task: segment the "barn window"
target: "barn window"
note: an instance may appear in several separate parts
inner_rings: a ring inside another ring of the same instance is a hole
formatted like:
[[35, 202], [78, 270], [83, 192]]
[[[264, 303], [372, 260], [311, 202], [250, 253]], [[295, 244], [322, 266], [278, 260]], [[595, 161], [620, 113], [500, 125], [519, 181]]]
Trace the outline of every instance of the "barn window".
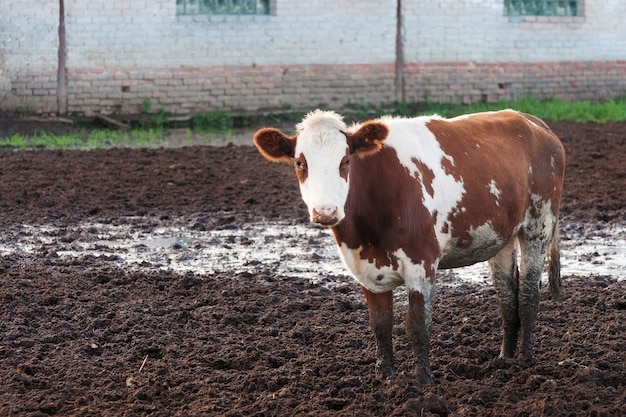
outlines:
[[504, 5], [505, 15], [510, 16], [579, 16], [579, 0], [504, 0]]
[[270, 13], [270, 0], [176, 0], [176, 10], [178, 15], [196, 15], [200, 14], [209, 15], [266, 15]]

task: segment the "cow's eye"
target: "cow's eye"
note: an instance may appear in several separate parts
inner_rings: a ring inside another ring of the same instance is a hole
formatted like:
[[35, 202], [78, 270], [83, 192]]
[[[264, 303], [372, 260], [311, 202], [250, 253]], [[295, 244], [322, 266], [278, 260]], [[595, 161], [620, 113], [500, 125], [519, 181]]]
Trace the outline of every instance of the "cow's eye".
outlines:
[[299, 159], [297, 159], [294, 164], [297, 169], [301, 170], [305, 168], [305, 165], [303, 161]]
[[339, 167], [339, 172], [342, 178], [346, 179], [347, 181], [348, 174], [350, 170], [350, 158], [347, 156], [342, 159], [342, 160]]

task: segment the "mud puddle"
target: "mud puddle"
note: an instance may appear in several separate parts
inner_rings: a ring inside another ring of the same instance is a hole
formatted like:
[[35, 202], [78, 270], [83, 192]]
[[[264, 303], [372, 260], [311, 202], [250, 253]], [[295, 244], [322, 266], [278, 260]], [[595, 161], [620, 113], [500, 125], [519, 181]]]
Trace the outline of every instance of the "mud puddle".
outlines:
[[[135, 270], [169, 270], [179, 273], [191, 272], [203, 275], [211, 275], [228, 271], [245, 272], [253, 274], [268, 270], [280, 276], [297, 277], [315, 282], [328, 282], [328, 277], [348, 275], [337, 253], [330, 230], [306, 224], [257, 223], [245, 224], [240, 227], [232, 226], [219, 230], [199, 231], [185, 225], [150, 226], [135, 218], [124, 224], [83, 223], [61, 228], [51, 225], [22, 225], [6, 233], [0, 246], [0, 254], [6, 256], [22, 256], [49, 257], [57, 261], [70, 261], [88, 257], [118, 266]], [[565, 226], [562, 235], [562, 275], [596, 275], [613, 277], [621, 280], [626, 277], [626, 228], [622, 225], [591, 225], [575, 224]], [[446, 282], [490, 284], [486, 261], [472, 266], [439, 272], [447, 277]]]

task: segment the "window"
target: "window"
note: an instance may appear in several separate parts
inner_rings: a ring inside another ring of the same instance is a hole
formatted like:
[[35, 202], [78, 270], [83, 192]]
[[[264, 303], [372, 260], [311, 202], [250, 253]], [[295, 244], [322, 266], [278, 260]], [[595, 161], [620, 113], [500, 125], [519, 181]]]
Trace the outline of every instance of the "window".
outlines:
[[506, 16], [579, 16], [579, 0], [504, 0], [505, 12]]
[[225, 15], [244, 15], [269, 14], [270, 8], [269, 4], [271, 0], [176, 0], [177, 12], [178, 15], [216, 14]]

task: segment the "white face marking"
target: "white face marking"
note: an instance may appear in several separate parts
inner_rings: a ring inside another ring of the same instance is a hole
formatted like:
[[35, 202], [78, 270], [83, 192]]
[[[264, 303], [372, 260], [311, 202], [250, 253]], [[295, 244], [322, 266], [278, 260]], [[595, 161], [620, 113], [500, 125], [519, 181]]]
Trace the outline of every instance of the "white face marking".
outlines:
[[301, 153], [305, 157], [308, 169], [307, 178], [300, 185], [301, 195], [311, 217], [314, 209], [319, 211], [326, 208], [337, 208], [339, 221], [345, 217], [344, 207], [347, 197], [350, 183], [340, 175], [339, 169], [342, 159], [346, 156], [347, 144], [346, 136], [341, 132], [347, 129], [340, 116], [335, 113], [317, 111], [309, 114], [297, 127], [298, 137], [295, 153], [296, 159]]

